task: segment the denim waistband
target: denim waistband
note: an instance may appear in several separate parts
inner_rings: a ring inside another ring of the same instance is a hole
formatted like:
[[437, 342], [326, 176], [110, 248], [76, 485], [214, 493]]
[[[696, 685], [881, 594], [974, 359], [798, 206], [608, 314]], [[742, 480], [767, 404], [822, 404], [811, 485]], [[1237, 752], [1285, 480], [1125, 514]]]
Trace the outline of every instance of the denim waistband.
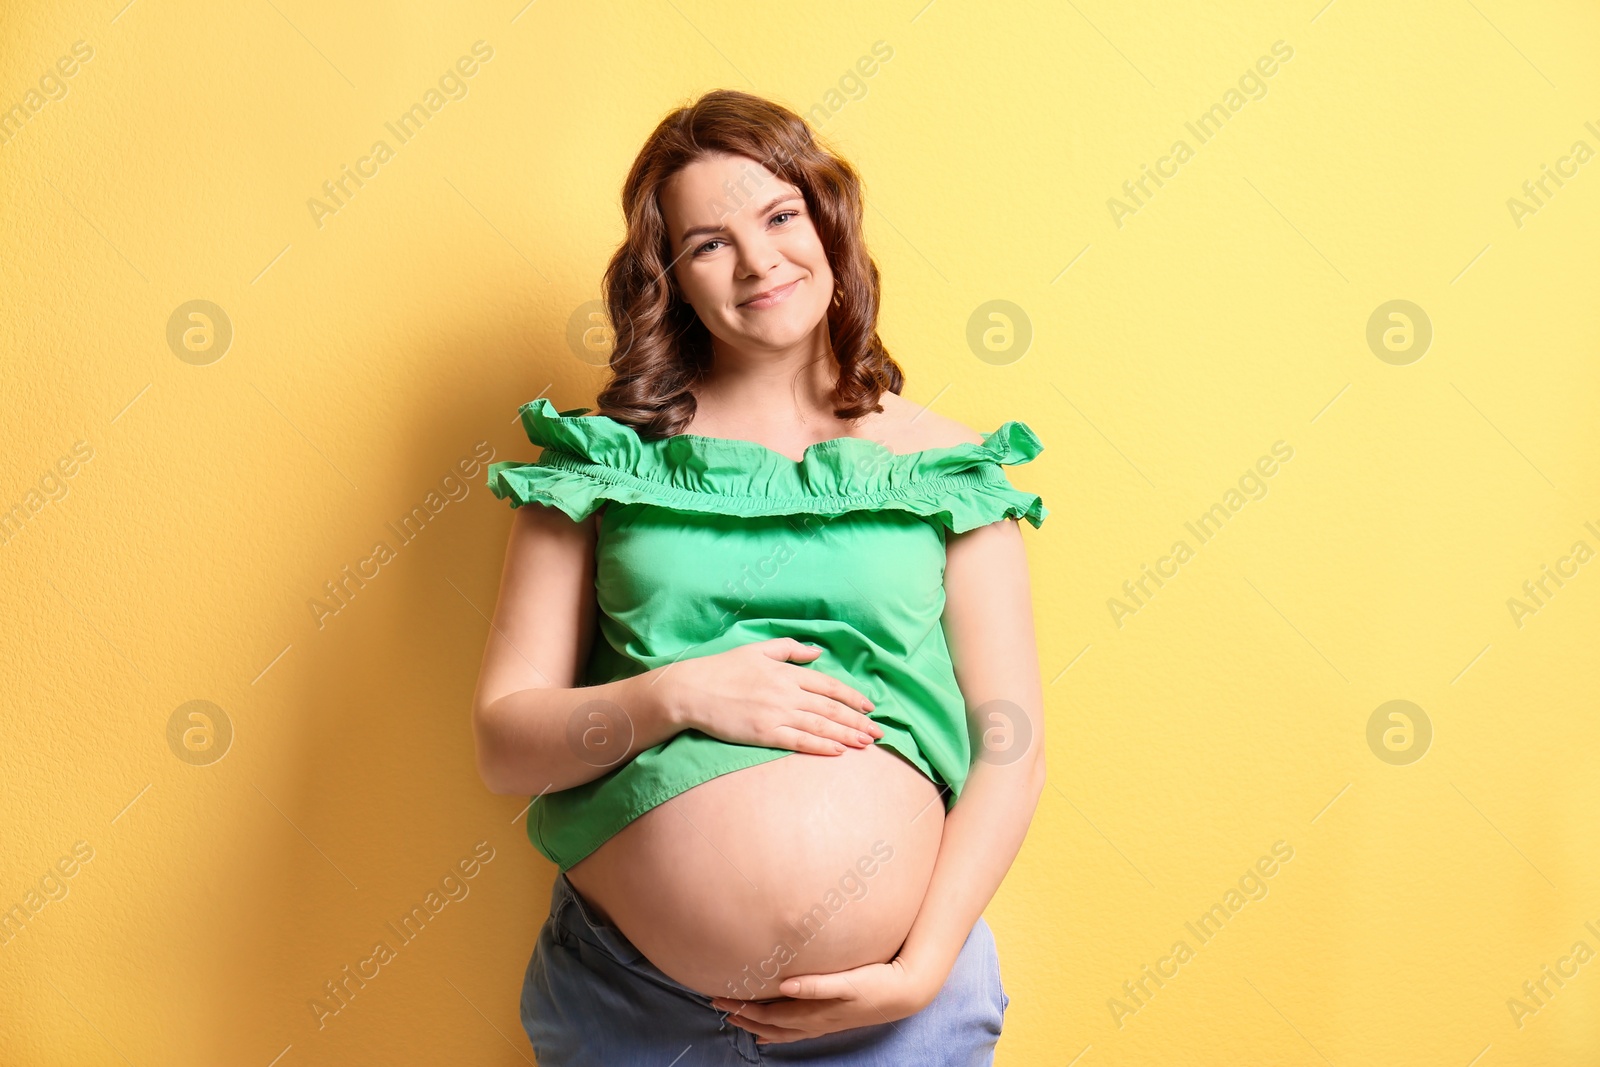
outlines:
[[552, 887], [550, 915], [554, 922], [646, 980], [669, 987], [709, 1007], [710, 997], [679, 982], [660, 970], [614, 925], [599, 916], [571, 883], [564, 872], [558, 872]]
[[564, 872], [558, 872], [552, 887], [550, 914], [555, 921], [573, 934], [603, 951], [619, 962], [634, 968], [647, 970], [659, 979], [673, 984], [698, 997], [703, 996], [662, 974], [617, 927], [599, 916], [594, 909], [580, 894]]

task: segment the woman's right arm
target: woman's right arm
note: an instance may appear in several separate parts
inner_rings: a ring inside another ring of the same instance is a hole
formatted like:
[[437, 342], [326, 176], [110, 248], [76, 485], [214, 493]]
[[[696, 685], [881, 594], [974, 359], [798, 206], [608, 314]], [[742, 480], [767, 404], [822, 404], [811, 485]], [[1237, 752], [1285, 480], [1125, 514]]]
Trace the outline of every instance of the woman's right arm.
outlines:
[[[575, 523], [557, 508], [532, 503], [516, 508], [500, 588], [473, 704], [473, 731], [479, 775], [493, 793], [530, 795], [567, 789], [597, 778], [684, 729], [656, 685], [660, 669], [611, 683], [582, 688], [578, 683], [593, 640], [597, 608], [593, 578], [597, 514]], [[596, 700], [605, 701], [597, 717], [578, 710]]]
[[838, 755], [848, 747], [867, 747], [884, 733], [871, 719], [872, 702], [857, 689], [822, 672], [797, 665], [814, 661], [822, 651], [792, 638], [772, 638], [701, 657], [686, 658], [616, 682], [582, 688], [578, 681], [588, 658], [598, 611], [594, 583], [598, 513], [576, 523], [556, 507], [530, 503], [517, 507], [473, 708], [473, 725], [478, 772], [492, 792], [524, 795], [558, 791], [590, 782], [686, 729], [693, 729], [732, 743], [778, 747], [814, 754]]

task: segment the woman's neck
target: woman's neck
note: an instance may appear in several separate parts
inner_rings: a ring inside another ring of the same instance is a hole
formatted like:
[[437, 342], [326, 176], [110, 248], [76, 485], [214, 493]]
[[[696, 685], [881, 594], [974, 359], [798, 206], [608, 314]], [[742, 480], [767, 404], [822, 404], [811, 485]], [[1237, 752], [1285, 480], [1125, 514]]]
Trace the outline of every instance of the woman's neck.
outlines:
[[691, 432], [700, 433], [709, 427], [716, 427], [711, 436], [737, 436], [755, 439], [804, 438], [822, 428], [821, 437], [835, 436], [848, 423], [833, 416], [833, 392], [839, 371], [830, 347], [825, 319], [805, 343], [783, 353], [747, 353], [714, 344], [713, 366], [694, 388], [697, 408]]

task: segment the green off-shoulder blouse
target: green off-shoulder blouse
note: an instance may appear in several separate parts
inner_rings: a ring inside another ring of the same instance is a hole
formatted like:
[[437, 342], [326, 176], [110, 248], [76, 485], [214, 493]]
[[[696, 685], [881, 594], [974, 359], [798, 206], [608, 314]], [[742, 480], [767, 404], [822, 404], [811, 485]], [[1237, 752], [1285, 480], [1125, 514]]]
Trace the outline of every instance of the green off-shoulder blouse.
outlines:
[[[577, 408], [559, 412], [543, 397], [520, 408], [523, 427], [542, 453], [534, 463], [496, 462], [489, 467], [488, 486], [514, 507], [535, 503], [558, 508], [576, 522], [601, 509], [594, 562], [599, 631], [579, 685], [601, 685], [682, 660], [780, 636], [820, 646], [822, 654], [806, 665], [850, 684], [873, 700], [884, 744], [942, 788], [947, 811], [960, 795], [972, 756], [964, 707], [942, 625], [946, 536], [1009, 518], [1039, 526], [1048, 513], [1039, 495], [1012, 487], [1001, 465], [1027, 463], [1043, 450], [1039, 438], [1024, 422], [1007, 421], [981, 441], [900, 454], [866, 438], [842, 437], [810, 445], [799, 462], [756, 442], [685, 434], [645, 439], [627, 424]], [[650, 808], [716, 776], [796, 753], [792, 750], [730, 743], [689, 728], [582, 785], [537, 796], [528, 811], [527, 832], [537, 850], [565, 871]], [[615, 730], [616, 723], [601, 713], [594, 722]]]

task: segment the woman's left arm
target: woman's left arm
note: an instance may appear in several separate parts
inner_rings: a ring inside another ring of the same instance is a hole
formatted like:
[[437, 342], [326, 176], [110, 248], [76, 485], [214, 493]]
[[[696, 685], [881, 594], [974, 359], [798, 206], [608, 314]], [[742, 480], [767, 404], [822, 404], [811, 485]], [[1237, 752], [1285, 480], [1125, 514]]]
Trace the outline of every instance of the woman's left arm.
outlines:
[[943, 836], [930, 884], [899, 958], [921, 982], [928, 1002], [937, 995], [970, 933], [1020, 850], [1046, 781], [1043, 706], [1027, 559], [1017, 520], [1005, 520], [950, 537], [947, 542], [945, 630], [960, 689], [967, 705], [974, 759], [958, 801], [946, 816]]
[[1019, 852], [1045, 783], [1043, 706], [1026, 554], [1018, 522], [1007, 519], [947, 537], [943, 625], [968, 717], [974, 757], [957, 804], [946, 814], [942, 840], [922, 906], [895, 960], [836, 973], [795, 976], [780, 983], [780, 992], [793, 1000], [766, 1003], [714, 998], [716, 1007], [737, 1013], [730, 1019], [768, 1041], [795, 1040], [841, 1029], [904, 1018], [929, 1005], [938, 995], [971, 931]]

